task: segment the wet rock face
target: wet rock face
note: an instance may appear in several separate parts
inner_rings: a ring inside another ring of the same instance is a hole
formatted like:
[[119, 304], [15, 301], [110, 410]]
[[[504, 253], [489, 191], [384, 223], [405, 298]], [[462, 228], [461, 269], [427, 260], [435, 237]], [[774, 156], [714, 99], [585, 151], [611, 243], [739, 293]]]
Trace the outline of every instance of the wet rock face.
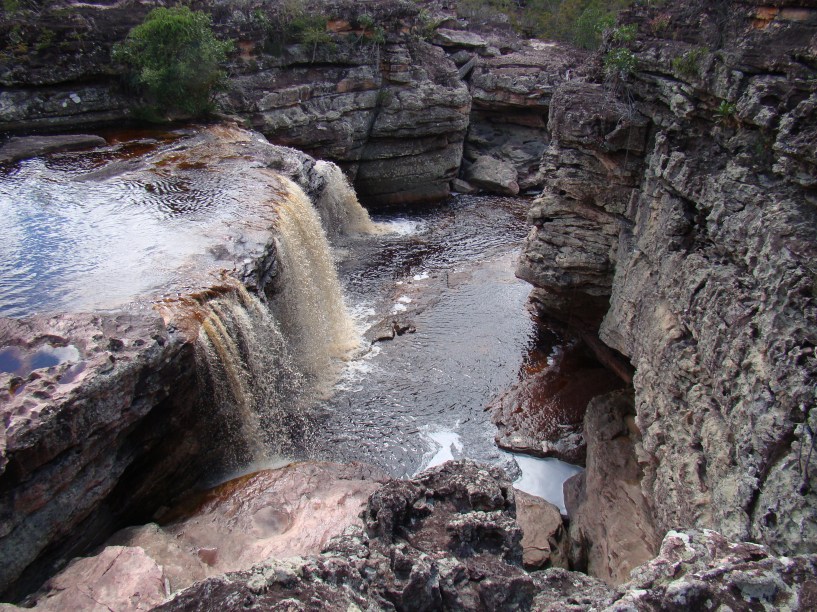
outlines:
[[817, 240], [813, 178], [817, 172], [812, 153], [801, 145], [816, 138], [813, 114], [806, 113], [814, 96], [816, 15], [810, 3], [796, 2], [772, 10], [756, 2], [695, 3], [633, 10], [624, 19], [638, 25], [639, 38], [633, 47], [640, 69], [623, 84], [631, 104], [616, 102], [602, 85], [566, 83], [554, 94], [550, 109], [551, 142], [543, 160], [554, 179], [531, 210], [532, 228], [518, 273], [543, 289], [535, 294], [544, 308], [563, 318], [583, 309], [582, 325], [589, 330], [603, 318], [600, 339], [629, 358], [634, 366], [636, 423], [644, 439], [637, 456], [644, 472], [641, 485], [654, 510], [659, 532], [681, 524], [715, 528], [731, 539], [752, 539], [789, 553], [812, 551], [817, 540], [817, 497], [811, 481], [817, 467], [817, 454], [812, 453], [817, 377], [813, 254]]

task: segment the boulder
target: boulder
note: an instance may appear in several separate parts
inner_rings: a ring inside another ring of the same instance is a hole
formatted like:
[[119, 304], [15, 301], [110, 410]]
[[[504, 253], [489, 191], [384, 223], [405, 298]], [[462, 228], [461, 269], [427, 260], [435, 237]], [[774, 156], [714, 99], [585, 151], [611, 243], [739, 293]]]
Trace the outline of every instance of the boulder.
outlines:
[[587, 469], [564, 483], [566, 509], [570, 517], [571, 565], [574, 569], [585, 569], [591, 575], [613, 585], [627, 581], [633, 568], [652, 558], [658, 549], [659, 539], [654, 526], [651, 508], [640, 489], [641, 472], [636, 457], [639, 434], [633, 423], [633, 400], [627, 391], [616, 391], [591, 400], [585, 417], [584, 434], [587, 441]]
[[544, 569], [550, 567], [569, 569], [569, 563], [568, 559], [569, 547], [567, 532], [559, 509], [554, 505], [540, 498], [516, 489], [515, 493], [517, 514], [517, 520], [523, 532], [521, 544], [523, 549], [523, 566], [528, 570]]
[[517, 195], [519, 191], [519, 186], [517, 182], [517, 170], [509, 164], [489, 156], [481, 156], [469, 167], [466, 173], [466, 181], [486, 191], [502, 195]]

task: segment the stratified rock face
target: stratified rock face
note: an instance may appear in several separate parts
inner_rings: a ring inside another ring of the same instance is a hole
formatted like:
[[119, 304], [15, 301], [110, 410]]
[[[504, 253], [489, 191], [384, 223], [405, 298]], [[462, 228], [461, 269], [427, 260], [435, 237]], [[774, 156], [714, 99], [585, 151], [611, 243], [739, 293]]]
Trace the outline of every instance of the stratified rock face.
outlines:
[[592, 399], [585, 418], [584, 435], [587, 441], [587, 470], [565, 482], [565, 502], [570, 518], [571, 568], [585, 570], [591, 575], [613, 585], [625, 582], [634, 567], [652, 558], [657, 550], [660, 538], [654, 530], [652, 511], [640, 488], [641, 473], [633, 448], [639, 443], [637, 430], [633, 423], [633, 408], [632, 399], [627, 391], [618, 391]]
[[530, 214], [534, 224], [518, 273], [544, 289], [537, 294], [543, 305], [564, 318], [572, 302], [598, 308], [584, 319], [590, 327], [610, 300], [600, 333], [602, 340], [628, 357], [637, 370], [634, 380], [636, 421], [644, 440], [638, 457], [644, 471], [642, 486], [655, 511], [659, 532], [681, 525], [712, 527], [733, 539], [760, 540], [779, 552], [813, 551], [817, 540], [817, 496], [810, 479], [817, 469], [817, 453], [812, 453], [817, 379], [814, 251], [817, 244], [817, 211], [814, 186], [817, 125], [810, 110], [815, 97], [817, 13], [812, 3], [792, 2], [779, 9], [738, 2], [698, 3], [633, 10], [625, 19], [637, 24], [640, 38], [633, 46], [640, 68], [619, 86], [633, 105], [616, 102], [602, 85], [566, 83], [554, 96], [549, 116], [554, 136], [544, 162], [552, 168], [553, 181]]
[[[362, 200], [382, 205], [428, 201], [448, 196], [450, 181], [457, 177], [470, 110], [470, 98], [467, 87], [442, 49], [420, 39], [413, 31], [419, 27], [417, 5], [403, 0], [363, 4], [339, 0], [304, 3], [309, 14], [331, 16], [326, 33], [332, 42], [314, 45], [299, 44], [291, 31], [275, 33], [273, 25], [282, 10], [281, 5], [235, 6], [205, 0], [192, 7], [213, 15], [216, 33], [237, 42], [227, 89], [217, 98], [222, 111], [239, 115], [275, 143], [290, 146], [345, 165]], [[131, 116], [127, 92], [122, 91], [120, 68], [111, 64], [110, 51], [158, 2], [151, 1], [100, 4], [56, 3], [34, 13], [23, 6], [0, 30], [10, 40], [3, 49], [6, 59], [0, 67], [0, 130], [63, 129], [120, 121]], [[380, 39], [357, 23], [363, 14], [381, 30]]]
[[[460, 74], [468, 81], [472, 99], [471, 118], [465, 145], [464, 158], [468, 163], [477, 161], [481, 156], [489, 156], [510, 166], [517, 172], [513, 180], [522, 191], [542, 187], [548, 177], [541, 169], [541, 158], [550, 140], [547, 124], [551, 99], [559, 84], [566, 80], [584, 78], [583, 64], [588, 54], [563, 45], [530, 41], [507, 55], [479, 57], [486, 54], [483, 50], [469, 51], [462, 45]], [[498, 190], [489, 184], [481, 184], [482, 189], [498, 193], [508, 193], [506, 189]]]
[[315, 606], [332, 610], [347, 610], [353, 604], [363, 609], [438, 610], [529, 610], [535, 592], [533, 580], [522, 569], [521, 531], [514, 518], [514, 491], [502, 471], [461, 460], [428, 470], [412, 480], [389, 482], [371, 496], [364, 518], [365, 529], [351, 529], [328, 544], [322, 556], [306, 560], [270, 561], [251, 570], [205, 580], [178, 595], [159, 610], [231, 609], [239, 604], [267, 609], [275, 605]]
[[528, 220], [533, 225], [517, 269], [517, 275], [544, 290], [535, 293], [534, 298], [542, 303], [551, 314], [575, 327], [596, 328], [608, 306], [620, 228], [627, 203], [639, 181], [648, 120], [617, 99], [604, 85], [567, 81], [554, 94], [551, 102], [549, 125], [552, 140], [542, 159], [542, 172], [547, 179], [545, 188], [528, 213]]

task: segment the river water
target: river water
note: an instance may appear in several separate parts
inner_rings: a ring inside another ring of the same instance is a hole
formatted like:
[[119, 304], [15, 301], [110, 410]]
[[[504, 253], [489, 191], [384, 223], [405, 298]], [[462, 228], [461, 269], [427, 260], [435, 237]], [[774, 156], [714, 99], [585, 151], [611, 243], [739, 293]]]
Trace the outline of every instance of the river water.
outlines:
[[525, 220], [529, 199], [462, 195], [432, 208], [373, 217], [388, 233], [336, 242], [340, 275], [350, 307], [362, 329], [394, 322], [410, 330], [390, 340], [375, 343], [367, 354], [349, 363], [331, 398], [324, 402], [313, 453], [327, 459], [368, 461], [401, 478], [448, 459], [466, 457], [502, 465], [521, 478], [517, 485], [562, 505], [561, 481], [579, 469], [555, 460], [515, 458], [494, 445], [495, 428], [484, 408], [518, 379], [521, 370], [532, 361], [560, 349], [560, 337], [538, 324], [527, 305], [530, 285], [515, 278], [514, 271], [520, 247], [528, 228]]
[[[299, 417], [298, 435], [307, 438], [295, 454], [314, 458], [371, 463], [400, 478], [452, 458], [466, 457], [505, 466], [521, 487], [561, 505], [561, 481], [579, 469], [556, 461], [512, 456], [494, 445], [495, 429], [484, 407], [519, 379], [521, 370], [561, 349], [562, 339], [538, 323], [528, 308], [529, 285], [513, 277], [516, 259], [527, 229], [525, 220], [529, 199], [456, 195], [439, 205], [373, 216], [381, 231], [357, 236], [333, 236], [333, 252], [348, 306], [361, 335], [368, 330], [398, 329], [401, 334], [365, 347], [346, 363], [337, 383]], [[173, 149], [180, 133], [146, 139], [123, 138], [100, 152], [56, 154], [6, 167], [0, 183], [0, 210], [7, 227], [0, 245], [0, 316], [23, 316], [37, 312], [132, 308], [135, 299], [146, 308], [152, 300], [207, 284], [207, 278], [195, 280], [194, 270], [218, 268], [227, 243], [264, 242], [276, 214], [271, 207], [253, 206], [258, 193], [248, 193], [246, 185], [259, 182], [238, 164], [228, 172], [209, 171], [211, 144]], [[329, 324], [306, 333], [298, 328], [289, 335], [330, 339]], [[313, 310], [326, 292], [322, 291], [310, 300], [296, 299], [289, 308]], [[297, 317], [279, 308], [275, 312], [285, 333]], [[322, 306], [343, 310], [336, 299]], [[133, 169], [127, 165], [130, 159], [142, 159]], [[294, 261], [303, 261], [303, 253], [294, 253]], [[285, 406], [286, 396], [273, 403]]]

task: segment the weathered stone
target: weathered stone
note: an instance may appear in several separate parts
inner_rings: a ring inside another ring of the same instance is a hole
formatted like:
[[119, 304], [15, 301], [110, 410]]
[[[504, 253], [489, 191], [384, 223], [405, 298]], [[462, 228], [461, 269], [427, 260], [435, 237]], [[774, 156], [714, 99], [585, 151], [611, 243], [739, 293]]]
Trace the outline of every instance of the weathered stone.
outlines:
[[633, 448], [638, 445], [638, 433], [633, 423], [632, 399], [626, 391], [617, 391], [590, 401], [585, 419], [584, 435], [587, 441], [587, 470], [565, 482], [565, 504], [570, 518], [571, 568], [586, 569], [589, 574], [613, 585], [625, 582], [633, 568], [653, 557], [660, 541], [653, 524], [652, 511], [640, 488], [641, 473]]
[[504, 195], [517, 195], [519, 191], [519, 186], [517, 182], [517, 172], [511, 165], [491, 157], [483, 156], [476, 159], [474, 163], [469, 167], [466, 176], [468, 182], [486, 191]]
[[682, 6], [633, 8], [623, 19], [638, 26], [639, 40], [634, 46], [640, 70], [626, 81], [629, 103], [615, 102], [602, 85], [565, 83], [554, 96], [550, 108], [551, 141], [543, 163], [553, 177], [531, 216], [535, 226], [526, 244], [518, 273], [538, 286], [536, 300], [564, 320], [578, 320], [588, 333], [604, 314], [600, 339], [633, 362], [637, 427], [644, 438], [637, 455], [643, 468], [642, 487], [654, 510], [659, 532], [680, 525], [715, 528], [734, 540], [754, 539], [785, 553], [813, 551], [817, 535], [817, 494], [810, 485], [817, 454], [808, 454], [815, 428], [815, 346], [812, 255], [817, 238], [812, 187], [817, 172], [813, 152], [814, 63], [794, 61], [793, 48], [814, 59], [815, 20], [786, 18], [776, 8], [759, 20], [755, 4], [696, 2]]
[[363, 516], [366, 530], [352, 528], [328, 543], [321, 557], [284, 563], [271, 560], [249, 571], [208, 579], [177, 595], [159, 610], [183, 610], [225, 608], [241, 602], [267, 608], [277, 604], [299, 607], [319, 604], [322, 609], [345, 610], [352, 604], [362, 609], [461, 610], [529, 610], [534, 594], [534, 582], [519, 566], [522, 557], [521, 532], [514, 519], [514, 491], [502, 471], [461, 460], [433, 468], [408, 481], [391, 481], [374, 493]]
[[484, 48], [488, 44], [482, 36], [473, 32], [458, 30], [452, 30], [443, 28], [439, 28], [434, 31], [433, 41], [437, 46], [470, 49]]
[[666, 535], [656, 558], [633, 571], [632, 580], [620, 587], [615, 603], [609, 610], [636, 610], [730, 609], [811, 610], [817, 601], [817, 555], [806, 555], [794, 557], [774, 557], [767, 548], [752, 543], [732, 543], [716, 532], [688, 530], [679, 532], [671, 531]]
[[557, 507], [542, 499], [519, 490], [515, 490], [517, 520], [523, 532], [521, 544], [523, 549], [523, 566], [528, 570], [534, 570], [552, 567], [569, 568], [568, 553], [569, 544], [566, 531], [560, 511]]

